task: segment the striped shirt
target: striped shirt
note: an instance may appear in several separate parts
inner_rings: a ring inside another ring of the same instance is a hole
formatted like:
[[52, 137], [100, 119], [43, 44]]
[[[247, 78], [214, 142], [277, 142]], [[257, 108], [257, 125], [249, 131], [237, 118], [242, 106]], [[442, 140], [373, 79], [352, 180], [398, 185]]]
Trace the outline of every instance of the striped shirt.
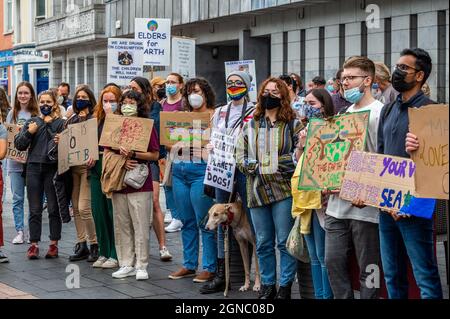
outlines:
[[[291, 179], [293, 175], [297, 164], [294, 157], [295, 149], [298, 142], [298, 134], [304, 126], [297, 119], [289, 123], [278, 121], [272, 125], [268, 119], [262, 118], [257, 122], [254, 118], [244, 126], [243, 131], [238, 140], [236, 155], [238, 168], [247, 178], [247, 191], [248, 207], [252, 208], [264, 206], [281, 201], [292, 196], [291, 193]], [[279, 151], [270, 153], [271, 148]]]

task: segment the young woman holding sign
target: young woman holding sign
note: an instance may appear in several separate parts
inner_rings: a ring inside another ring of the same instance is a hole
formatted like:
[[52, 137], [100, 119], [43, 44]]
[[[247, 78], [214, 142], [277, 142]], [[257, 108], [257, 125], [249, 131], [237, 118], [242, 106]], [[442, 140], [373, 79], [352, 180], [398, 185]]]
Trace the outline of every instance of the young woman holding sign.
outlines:
[[[149, 228], [152, 222], [152, 198], [153, 186], [151, 172], [147, 176], [139, 174], [146, 179], [141, 188], [137, 189], [132, 186], [128, 186], [123, 190], [113, 193], [112, 197], [112, 201], [114, 213], [114, 231], [116, 247], [119, 261], [120, 269], [111, 276], [118, 279], [132, 276], [136, 276], [136, 280], [144, 280], [148, 279], [148, 274], [147, 270], [149, 259]], [[112, 150], [105, 147], [105, 157], [108, 152], [115, 152], [117, 157], [119, 154], [125, 162], [124, 166], [127, 171], [132, 171], [140, 165], [145, 165], [149, 169], [149, 163], [158, 159], [159, 155], [159, 144], [158, 135], [154, 126], [150, 134], [147, 152], [138, 152], [127, 149], [125, 145], [118, 150]], [[132, 90], [124, 92], [121, 101], [119, 113], [127, 117], [131, 117], [148, 118], [148, 106], [143, 95]], [[116, 166], [116, 169], [124, 169]]]
[[28, 120], [15, 138], [15, 147], [20, 151], [28, 150], [26, 177], [27, 192], [30, 209], [29, 225], [31, 246], [29, 247], [27, 255], [29, 259], [37, 259], [39, 256], [39, 249], [38, 244], [41, 239], [43, 202], [44, 193], [47, 199], [49, 217], [50, 235], [50, 246], [45, 258], [54, 258], [58, 257], [58, 242], [61, 238], [61, 231], [62, 225], [53, 179], [57, 171], [57, 159], [49, 156], [49, 147], [55, 136], [63, 130], [64, 126], [64, 122], [61, 118], [60, 109], [57, 103], [57, 98], [52, 91], [44, 91], [39, 97], [40, 116], [35, 116]]
[[[195, 276], [199, 259], [199, 232], [201, 232], [203, 248], [202, 265], [203, 271], [194, 278], [194, 282], [201, 283], [212, 280], [216, 271], [217, 250], [215, 232], [205, 229], [205, 218], [214, 201], [204, 193], [204, 180], [206, 171], [208, 152], [205, 147], [195, 148], [189, 143], [172, 146], [172, 152], [179, 148], [179, 155], [189, 154], [187, 161], [183, 159], [172, 166], [173, 174], [173, 189], [175, 202], [183, 223], [182, 234], [184, 261], [181, 269], [171, 274], [168, 278], [177, 279]], [[184, 93], [185, 104], [188, 111], [195, 113], [208, 113], [212, 118], [215, 102], [215, 94], [207, 80], [197, 78], [187, 81]]]
[[[95, 223], [96, 231], [99, 247], [99, 257], [93, 265], [94, 268], [98, 268], [109, 269], [118, 267], [118, 259], [115, 246], [113, 216], [113, 208], [111, 199], [108, 199], [102, 191], [101, 181], [103, 154], [104, 148], [99, 145], [99, 159], [91, 169], [90, 174], [91, 197], [95, 199], [92, 202], [92, 213]], [[107, 87], [101, 92], [99, 100], [94, 112], [94, 116], [97, 120], [98, 128], [98, 137], [100, 140], [107, 114], [112, 114], [117, 112], [122, 93], [120, 89], [112, 85]]]
[[[85, 165], [72, 167], [71, 169], [73, 180], [72, 201], [75, 224], [77, 232], [77, 243], [74, 249], [74, 254], [69, 257], [70, 261], [78, 261], [86, 259], [89, 262], [95, 262], [98, 258], [98, 247], [97, 238], [94, 221], [92, 216], [91, 203], [91, 195], [89, 173], [89, 169], [95, 165], [95, 161], [91, 161]], [[75, 98], [73, 102], [73, 110], [75, 114], [65, 122], [65, 126], [86, 121], [93, 117], [93, 112], [96, 102], [94, 95], [88, 86], [84, 85], [78, 87], [75, 93]], [[90, 248], [86, 245], [89, 241]]]
[[[25, 182], [24, 165], [16, 161], [7, 159], [7, 169], [11, 182], [11, 189], [13, 197], [12, 203], [16, 232], [17, 230], [17, 235], [13, 240], [13, 244], [24, 244], [24, 206]], [[22, 82], [17, 85], [13, 109], [8, 114], [6, 121], [6, 123], [22, 126], [31, 118], [39, 115], [39, 109], [37, 104], [35, 92], [33, 86], [27, 82]]]

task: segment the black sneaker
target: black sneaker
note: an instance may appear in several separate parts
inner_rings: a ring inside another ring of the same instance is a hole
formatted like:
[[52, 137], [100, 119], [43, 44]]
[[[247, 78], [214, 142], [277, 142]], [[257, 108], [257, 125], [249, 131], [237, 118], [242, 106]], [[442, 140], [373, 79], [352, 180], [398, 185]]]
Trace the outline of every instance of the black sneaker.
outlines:
[[1, 251], [0, 252], [0, 263], [8, 263], [9, 261], [8, 257]]
[[258, 298], [261, 299], [275, 299], [275, 298], [277, 294], [276, 286], [274, 285], [262, 285]]
[[280, 286], [277, 294], [275, 298], [275, 299], [279, 299], [290, 300], [291, 298], [291, 291], [292, 283], [285, 286]]

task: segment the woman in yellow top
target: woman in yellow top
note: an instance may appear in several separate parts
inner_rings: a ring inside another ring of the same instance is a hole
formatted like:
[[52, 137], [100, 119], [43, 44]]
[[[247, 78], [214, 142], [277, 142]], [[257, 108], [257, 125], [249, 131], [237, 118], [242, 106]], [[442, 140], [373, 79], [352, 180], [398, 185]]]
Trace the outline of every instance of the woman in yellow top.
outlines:
[[[318, 191], [298, 191], [298, 183], [304, 156], [303, 153], [306, 142], [307, 131], [307, 127], [300, 132], [297, 155], [300, 159], [292, 180], [293, 207], [292, 212], [294, 217], [300, 216], [301, 220], [301, 232], [304, 236], [307, 246], [311, 262], [311, 269], [314, 289], [316, 299], [332, 299], [333, 295], [328, 278], [327, 270], [324, 259], [325, 253], [325, 241], [324, 218], [328, 198], [328, 194]], [[324, 89], [313, 89], [306, 95], [304, 108], [307, 122], [313, 118], [327, 118], [334, 115], [334, 109], [333, 102], [328, 92]]]

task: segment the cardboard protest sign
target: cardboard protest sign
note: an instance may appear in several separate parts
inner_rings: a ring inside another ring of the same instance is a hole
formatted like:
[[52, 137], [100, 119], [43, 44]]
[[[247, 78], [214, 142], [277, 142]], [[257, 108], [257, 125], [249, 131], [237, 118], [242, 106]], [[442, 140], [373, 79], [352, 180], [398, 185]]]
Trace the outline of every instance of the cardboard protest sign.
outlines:
[[7, 131], [7, 151], [6, 158], [9, 159], [22, 163], [26, 163], [28, 154], [28, 151], [19, 151], [15, 148], [14, 143], [15, 136], [20, 132], [21, 127], [17, 125], [11, 124], [3, 123]]
[[141, 152], [147, 152], [153, 127], [154, 121], [150, 119], [134, 117], [126, 117], [112, 114], [108, 114], [106, 117], [104, 126], [100, 140], [99, 145], [116, 149], [118, 149], [122, 146], [130, 150]]
[[419, 150], [412, 154], [412, 160], [417, 164], [415, 179], [416, 185], [415, 196], [423, 198], [449, 199], [449, 105], [430, 105], [419, 108], [409, 108], [410, 132], [416, 135], [419, 139]]
[[363, 201], [366, 205], [376, 207], [381, 209], [399, 212], [404, 205], [409, 205], [413, 195], [414, 189], [414, 174], [416, 170], [416, 165], [412, 160], [399, 157], [355, 151], [353, 151], [348, 162], [340, 193], [340, 198], [349, 201], [353, 201], [359, 199]]
[[183, 76], [183, 78], [188, 79], [194, 78], [196, 75], [196, 64], [195, 57], [196, 43], [195, 39], [174, 37], [172, 39], [172, 72], [175, 72]]
[[225, 62], [225, 74], [227, 79], [229, 74], [235, 71], [242, 71], [246, 72], [250, 74], [252, 78], [251, 88], [249, 88], [249, 95], [250, 101], [255, 102], [257, 101], [257, 86], [256, 71], [255, 60], [247, 60], [243, 61], [233, 61]]
[[298, 190], [332, 190], [340, 188], [344, 174], [345, 167], [352, 151], [356, 150], [360, 151], [364, 150], [369, 120], [370, 111], [349, 113], [331, 118], [327, 120], [317, 119], [312, 119], [309, 124], [306, 144], [305, 149], [305, 160], [303, 161]]
[[58, 146], [58, 174], [60, 175], [68, 171], [70, 167], [82, 165], [86, 164], [90, 158], [97, 160], [99, 159], [98, 146], [98, 142], [97, 119], [94, 118], [87, 121], [71, 125], [60, 134]]
[[201, 143], [202, 146], [209, 142], [210, 134], [209, 130], [211, 118], [210, 113], [206, 112], [160, 112], [160, 141], [161, 145], [172, 146], [179, 142], [192, 143]]
[[233, 190], [233, 184], [236, 166], [236, 162], [234, 157], [234, 153], [236, 144], [236, 137], [232, 135], [228, 135], [217, 131], [212, 131], [210, 143], [214, 146], [214, 150], [209, 157], [204, 182], [204, 184], [218, 188], [231, 193]]
[[144, 50], [142, 42], [139, 42], [132, 39], [109, 38], [108, 41], [108, 54], [107, 77], [107, 83], [115, 83], [119, 85], [127, 85], [134, 77], [143, 76], [143, 54]]
[[169, 66], [171, 58], [171, 19], [140, 18], [135, 18], [135, 40], [142, 42], [144, 47], [143, 56], [144, 54], [143, 63], [144, 65], [155, 66]]

